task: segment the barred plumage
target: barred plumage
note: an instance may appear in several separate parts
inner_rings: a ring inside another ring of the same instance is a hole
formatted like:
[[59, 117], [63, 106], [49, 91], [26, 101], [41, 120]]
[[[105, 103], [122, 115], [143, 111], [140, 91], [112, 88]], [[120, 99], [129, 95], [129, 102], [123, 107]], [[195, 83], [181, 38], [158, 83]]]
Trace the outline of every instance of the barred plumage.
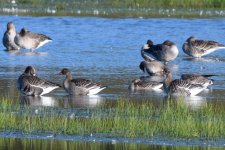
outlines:
[[17, 81], [17, 87], [18, 89], [22, 94], [35, 96], [39, 95], [43, 95], [48, 93], [57, 88], [61, 87], [61, 86], [57, 84], [40, 78], [36, 76], [35, 75], [35, 70], [32, 66], [28, 66], [25, 70], [23, 74], [21, 75], [20, 76]]
[[75, 79], [72, 78], [72, 75], [69, 69], [65, 68], [61, 70], [60, 74], [65, 75], [66, 75], [66, 78], [63, 83], [64, 88], [67, 93], [71, 95], [93, 95], [98, 93], [104, 89], [106, 88], [106, 86], [102, 86], [101, 84], [93, 82], [91, 80], [79, 78]]
[[195, 84], [199, 84], [207, 88], [208, 86], [213, 84], [214, 82], [214, 80], [210, 79], [207, 78], [213, 76], [216, 76], [214, 75], [207, 75], [191, 74], [182, 74], [181, 77], [181, 79], [190, 81], [191, 83]]
[[146, 80], [142, 79], [135, 79], [135, 81], [134, 79], [129, 87], [130, 90], [156, 90], [160, 89], [163, 85], [163, 83], [159, 82]]
[[22, 28], [20, 32], [20, 33], [17, 34], [15, 38], [15, 43], [21, 47], [21, 48], [30, 49], [28, 50], [33, 50], [38, 48], [51, 41], [52, 41], [52, 39], [42, 34], [31, 32], [27, 30], [24, 28]]
[[189, 37], [183, 45], [182, 48], [184, 52], [185, 53], [190, 56], [197, 57], [201, 57], [208, 54], [220, 49], [225, 49], [225, 45], [219, 43], [214, 41], [203, 40], [199, 40], [193, 36]]
[[164, 82], [164, 88], [168, 95], [174, 95], [189, 96], [193, 96], [198, 94], [206, 88], [202, 85], [201, 84], [193, 83], [189, 80], [176, 79], [172, 81], [172, 75], [169, 70], [165, 69], [165, 72], [166, 78]]

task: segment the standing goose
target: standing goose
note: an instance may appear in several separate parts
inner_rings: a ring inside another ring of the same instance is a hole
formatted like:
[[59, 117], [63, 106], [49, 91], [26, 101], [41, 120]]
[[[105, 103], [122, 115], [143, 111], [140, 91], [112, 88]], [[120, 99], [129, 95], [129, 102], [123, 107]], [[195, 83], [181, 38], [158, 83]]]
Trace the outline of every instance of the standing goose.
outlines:
[[5, 33], [4, 32], [3, 41], [3, 45], [4, 45], [6, 49], [10, 51], [11, 50], [19, 50], [20, 48], [14, 41], [14, 39], [17, 33], [16, 34], [16, 30], [14, 24], [11, 22], [10, 21], [7, 25], [7, 29]]
[[132, 81], [131, 86], [130, 84], [128, 89], [132, 90], [130, 91], [141, 90], [158, 90], [163, 87], [163, 83], [159, 82], [146, 80], [142, 79], [136, 79]]
[[47, 81], [36, 76], [35, 75], [35, 71], [34, 67], [30, 66], [27, 66], [23, 74], [21, 75], [20, 76], [17, 81], [17, 87], [20, 92], [25, 95], [34, 96], [43, 95], [48, 93], [57, 88], [61, 87], [60, 85], [53, 83], [49, 81]]
[[152, 41], [150, 40], [148, 40], [144, 47], [144, 51], [150, 54], [158, 60], [163, 62], [166, 63], [173, 60], [178, 56], [179, 52], [179, 51], [175, 43], [171, 41], [167, 40], [165, 41], [161, 44], [154, 45]]
[[104, 86], [102, 86], [98, 83], [95, 83], [90, 80], [86, 79], [79, 78], [75, 79], [72, 78], [72, 75], [69, 69], [65, 68], [61, 70], [60, 74], [65, 75], [66, 75], [66, 77], [63, 83], [64, 88], [67, 93], [71, 95], [93, 95], [98, 93], [107, 87]]
[[220, 49], [225, 49], [225, 45], [219, 43], [214, 41], [200, 40], [199, 40], [193, 36], [189, 37], [183, 45], [182, 48], [184, 52], [185, 53], [190, 56], [197, 57], [201, 57], [208, 54]]
[[28, 49], [32, 51], [35, 49], [36, 49], [51, 41], [52, 41], [52, 39], [42, 34], [31, 32], [27, 30], [24, 28], [22, 28], [20, 32], [20, 33], [17, 34], [15, 38], [15, 43], [21, 47], [21, 48]]
[[214, 80], [210, 79], [207, 78], [209, 77], [214, 76], [216, 75], [207, 75], [191, 74], [182, 74], [181, 77], [182, 80], [188, 80], [192, 83], [195, 84], [199, 84], [205, 87], [206, 89], [210, 84], [211, 86], [214, 82]]
[[145, 60], [146, 61], [142, 61], [139, 66], [139, 68], [145, 73], [149, 73], [147, 74], [151, 76], [156, 75], [163, 75], [164, 65], [160, 62], [146, 55], [143, 48], [142, 47], [141, 54], [141, 55]]
[[172, 75], [168, 69], [165, 69], [165, 74], [166, 78], [164, 82], [164, 88], [167, 94], [170, 95], [188, 96], [194, 96], [198, 94], [204, 90], [206, 88], [203, 85], [195, 83], [193, 83], [189, 80], [176, 79], [172, 81]]

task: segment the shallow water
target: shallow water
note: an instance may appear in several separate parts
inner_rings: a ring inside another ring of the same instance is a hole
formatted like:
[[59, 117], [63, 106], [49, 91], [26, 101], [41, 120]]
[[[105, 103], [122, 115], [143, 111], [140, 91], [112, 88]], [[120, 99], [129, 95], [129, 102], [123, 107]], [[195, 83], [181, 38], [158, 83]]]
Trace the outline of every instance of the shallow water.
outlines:
[[[139, 100], [146, 100], [160, 106], [163, 102], [166, 95], [163, 91], [151, 92], [131, 93], [127, 89], [132, 80], [143, 75], [138, 66], [142, 59], [140, 55], [140, 48], [148, 39], [152, 39], [156, 43], [160, 43], [168, 39], [175, 42], [179, 49], [179, 57], [169, 65], [174, 78], [179, 78], [182, 73], [216, 74], [217, 76], [213, 77], [216, 83], [207, 90], [195, 97], [186, 99], [187, 104], [194, 108], [202, 105], [206, 103], [211, 103], [223, 106], [225, 101], [225, 82], [224, 78], [225, 74], [225, 58], [224, 60], [225, 51], [222, 50], [212, 53], [205, 57], [200, 59], [194, 59], [189, 57], [184, 54], [181, 47], [184, 42], [189, 36], [194, 35], [199, 38], [213, 40], [224, 43], [225, 19], [162, 19], [142, 19], [138, 18], [118, 19], [86, 17], [81, 18], [77, 17], [32, 17], [10, 16], [1, 16], [2, 24], [1, 22], [0, 40], [5, 32], [7, 22], [12, 21], [14, 22], [18, 31], [24, 26], [31, 31], [42, 33], [51, 37], [53, 41], [36, 50], [37, 54], [32, 54], [25, 50], [18, 52], [9, 52], [5, 51], [3, 45], [0, 45], [0, 87], [1, 95], [5, 96], [9, 96], [15, 101], [19, 100], [21, 104], [26, 104], [34, 106], [51, 106], [63, 108], [84, 108], [102, 105], [107, 101], [115, 102], [119, 98], [126, 98], [131, 100], [138, 104]], [[34, 66], [37, 71], [37, 76], [62, 84], [64, 77], [58, 75], [59, 71], [65, 67], [69, 68], [72, 72], [74, 77], [81, 77], [93, 79], [94, 81], [99, 82], [109, 87], [96, 96], [86, 96], [68, 97], [63, 89], [59, 89], [47, 95], [40, 97], [20, 97], [19, 93], [16, 89], [16, 80], [28, 65]]]

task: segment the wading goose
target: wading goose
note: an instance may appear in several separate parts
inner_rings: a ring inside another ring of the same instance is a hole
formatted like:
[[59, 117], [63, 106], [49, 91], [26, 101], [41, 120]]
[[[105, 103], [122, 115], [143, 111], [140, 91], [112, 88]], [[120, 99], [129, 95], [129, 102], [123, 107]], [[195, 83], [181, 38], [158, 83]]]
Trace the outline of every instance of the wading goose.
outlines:
[[3, 45], [4, 45], [6, 49], [10, 51], [11, 50], [19, 50], [20, 48], [16, 43], [15, 45], [14, 39], [17, 33], [16, 34], [16, 30], [14, 24], [11, 22], [10, 21], [7, 25], [7, 29], [5, 33], [4, 32], [3, 41]]
[[176, 79], [172, 81], [172, 75], [168, 69], [164, 69], [166, 78], [164, 82], [164, 88], [167, 94], [170, 95], [188, 96], [194, 96], [198, 94], [204, 90], [206, 88], [203, 85], [199, 84], [193, 83], [189, 80]]
[[139, 90], [158, 90], [163, 87], [163, 83], [161, 82], [152, 81], [141, 79], [136, 79], [132, 81], [131, 85], [129, 85], [128, 89], [132, 91]]
[[52, 41], [52, 39], [42, 34], [31, 32], [27, 30], [24, 28], [22, 28], [20, 32], [20, 33], [17, 34], [15, 38], [15, 43], [21, 47], [21, 48], [28, 49], [32, 51], [35, 49], [36, 49], [51, 41]]
[[65, 75], [66, 77], [63, 83], [64, 88], [67, 93], [71, 95], [93, 95], [98, 93], [104, 89], [106, 88], [106, 87], [99, 84], [100, 83], [95, 83], [90, 80], [86, 79], [79, 78], [75, 79], [72, 78], [72, 75], [70, 70], [66, 68], [65, 68], [61, 70], [60, 74]]
[[179, 52], [177, 47], [175, 43], [171, 41], [167, 40], [162, 43], [163, 44], [156, 44], [155, 46], [151, 40], [149, 40], [148, 39], [147, 44], [144, 45], [144, 51], [152, 55], [154, 58], [158, 60], [166, 63], [173, 60], [178, 56]]
[[190, 56], [197, 57], [201, 57], [208, 54], [220, 49], [225, 49], [225, 45], [219, 43], [214, 41], [200, 40], [199, 40], [193, 36], [189, 37], [183, 45], [182, 48], [184, 52], [185, 53]]
[[53, 83], [49, 81], [47, 81], [36, 76], [35, 75], [35, 71], [34, 67], [30, 66], [27, 66], [23, 74], [21, 75], [20, 76], [17, 81], [17, 87], [20, 92], [25, 95], [35, 96], [42, 95], [46, 94], [57, 88], [61, 87], [60, 85]]
[[152, 58], [145, 54], [143, 47], [141, 51], [141, 55], [145, 60], [146, 61], [142, 61], [139, 66], [140, 69], [145, 73], [146, 73], [151, 76], [158, 75], [163, 75], [164, 69], [164, 65], [160, 62]]
[[207, 78], [213, 76], [216, 76], [214, 75], [207, 75], [191, 74], [182, 74], [181, 77], [182, 80], [187, 80], [194, 84], [199, 84], [205, 87], [206, 89], [210, 84], [211, 86], [214, 82], [214, 80], [210, 79]]

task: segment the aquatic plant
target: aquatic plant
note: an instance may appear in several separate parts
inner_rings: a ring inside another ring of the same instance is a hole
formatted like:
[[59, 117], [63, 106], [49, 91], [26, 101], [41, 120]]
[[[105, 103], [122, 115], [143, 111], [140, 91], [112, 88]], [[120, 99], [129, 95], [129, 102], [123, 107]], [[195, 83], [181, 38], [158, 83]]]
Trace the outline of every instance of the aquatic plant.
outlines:
[[208, 139], [225, 138], [225, 110], [211, 104], [205, 105], [195, 110], [190, 109], [184, 102], [184, 100], [170, 100], [162, 107], [153, 106], [150, 102], [143, 102], [139, 104], [136, 104], [131, 101], [122, 99], [117, 100], [117, 104], [113, 107], [107, 106], [97, 108], [79, 109], [64, 109], [48, 107], [21, 106], [18, 104], [12, 104], [8, 99], [2, 99], [0, 102], [0, 129], [2, 132], [6, 131], [18, 131], [26, 133], [48, 133], [70, 135], [90, 135], [95, 134], [110, 137], [130, 137], [134, 138], [138, 137], [147, 138], [155, 136], [162, 136], [180, 138], [203, 138]]

